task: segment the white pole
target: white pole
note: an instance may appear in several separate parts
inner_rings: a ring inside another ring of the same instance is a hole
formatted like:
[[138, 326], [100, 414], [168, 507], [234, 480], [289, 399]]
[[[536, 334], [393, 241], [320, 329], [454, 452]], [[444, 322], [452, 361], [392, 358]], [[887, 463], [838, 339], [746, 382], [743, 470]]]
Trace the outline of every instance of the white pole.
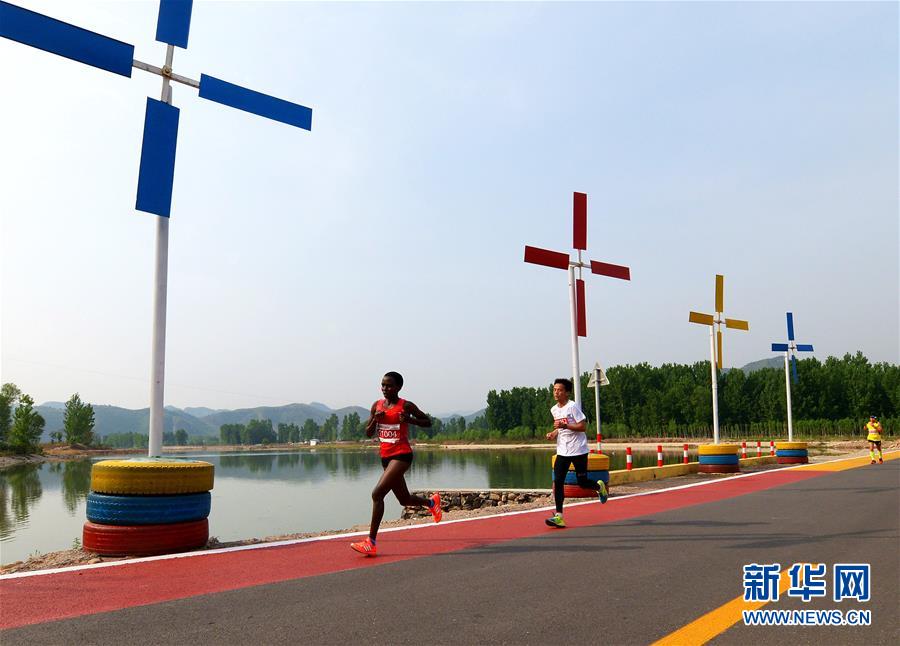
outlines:
[[576, 298], [576, 284], [575, 280], [574, 265], [569, 265], [569, 285], [570, 307], [571, 321], [572, 355], [573, 382], [574, 396], [576, 405], [581, 409], [581, 399], [579, 357], [579, 347], [577, 325]]
[[[167, 297], [167, 272], [169, 217], [157, 216], [156, 249], [155, 259], [152, 340], [149, 433], [148, 444], [148, 457], [161, 457], [164, 420], [164, 387]], [[172, 101], [171, 88], [167, 77], [163, 76], [161, 100], [171, 105]], [[174, 45], [168, 45], [166, 55], [166, 67], [171, 70], [174, 49]]]
[[719, 428], [717, 398], [717, 373], [716, 358], [715, 335], [715, 327], [713, 324], [710, 328], [711, 371], [712, 395], [713, 425], [714, 435], [714, 444], [719, 444]]
[[169, 218], [158, 216], [157, 221], [156, 252], [156, 262], [154, 282], [154, 316], [152, 334], [152, 365], [150, 403], [150, 419], [148, 454], [151, 458], [161, 456], [164, 418], [164, 389], [167, 289], [167, 266]]
[[[601, 427], [599, 403], [600, 375], [599, 369], [595, 369], [594, 374], [595, 384], [594, 382], [595, 398], [595, 407], [596, 429], [597, 437], [601, 437]], [[601, 450], [600, 442], [599, 439], [597, 448], [598, 452]]]
[[786, 385], [787, 420], [788, 424], [788, 441], [793, 442], [792, 419], [792, 410], [791, 393], [789, 367], [789, 353], [785, 351], [784, 358]]

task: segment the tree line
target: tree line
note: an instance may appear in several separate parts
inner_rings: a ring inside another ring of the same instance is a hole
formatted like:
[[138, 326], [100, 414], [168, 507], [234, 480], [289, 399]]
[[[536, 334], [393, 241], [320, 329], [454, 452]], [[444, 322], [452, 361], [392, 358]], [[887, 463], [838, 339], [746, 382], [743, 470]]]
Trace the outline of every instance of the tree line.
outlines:
[[[689, 364], [665, 364], [655, 367], [646, 363], [611, 367], [607, 372], [611, 384], [599, 389], [601, 428], [604, 437], [708, 437], [712, 435], [712, 410], [709, 362]], [[820, 360], [814, 358], [798, 360], [799, 381], [792, 384], [792, 405], [795, 433], [801, 437], [860, 435], [868, 415], [878, 415], [888, 436], [900, 435], [900, 365], [870, 362], [861, 352]], [[464, 418], [432, 419], [432, 428], [410, 427], [411, 436], [420, 440], [517, 441], [541, 439], [550, 426], [549, 409], [553, 404], [551, 384], [539, 387], [522, 386], [488, 393], [485, 414], [467, 423]], [[786, 406], [784, 372], [781, 368], [763, 368], [748, 374], [739, 369], [720, 371], [718, 378], [720, 426], [723, 436], [763, 439], [782, 436], [786, 433]], [[184, 429], [164, 433], [163, 445], [184, 447], [187, 443], [244, 445], [309, 442], [359, 441], [365, 439], [365, 422], [355, 411], [340, 419], [333, 412], [321, 425], [311, 418], [302, 423], [272, 423], [271, 419], [251, 420], [244, 424], [221, 425], [218, 437], [190, 438]], [[34, 408], [34, 399], [10, 382], [0, 386], [0, 450], [26, 453], [39, 451], [45, 420]], [[147, 448], [147, 433], [118, 433], [95, 438], [93, 408], [76, 393], [65, 404], [64, 429], [51, 434], [52, 441], [90, 446], [98, 442], [114, 448]], [[588, 416], [590, 436], [597, 432], [594, 390], [587, 387], [589, 372], [581, 376], [584, 413]]]
[[[119, 448], [149, 448], [149, 434], [137, 432], [120, 432], [99, 436], [99, 444], [104, 447]], [[185, 429], [178, 429], [174, 431], [163, 431], [162, 445], [167, 446], [208, 445], [217, 443], [216, 437], [190, 437]]]
[[[599, 388], [601, 431], [605, 437], [643, 436], [658, 437], [707, 437], [712, 435], [711, 375], [708, 361], [691, 364], [665, 364], [655, 368], [646, 363], [611, 367], [607, 372], [610, 385]], [[870, 415], [879, 416], [888, 435], [896, 435], [900, 429], [900, 366], [886, 363], [870, 363], [861, 352], [840, 358], [830, 357], [823, 362], [813, 358], [798, 361], [799, 382], [791, 384], [794, 431], [803, 436], [858, 435]], [[747, 374], [738, 369], [721, 371], [718, 376], [720, 429], [726, 437], [758, 437], [783, 435], [786, 431], [785, 371], [780, 368], [763, 368]], [[553, 404], [552, 385], [541, 387], [520, 387], [488, 393], [482, 438], [526, 439], [541, 436], [550, 426], [549, 409]], [[590, 433], [596, 433], [596, 414], [593, 388], [587, 388], [589, 372], [582, 375], [582, 407], [589, 420]]]
[[313, 439], [325, 442], [361, 440], [365, 438], [365, 423], [355, 411], [340, 419], [333, 412], [321, 425], [311, 418], [306, 419], [302, 425], [291, 423], [279, 423], [275, 428], [270, 419], [254, 419], [244, 424], [236, 423], [220, 425], [220, 443], [228, 445], [245, 445], [307, 442]]
[[[349, 441], [360, 441], [366, 439], [365, 430], [366, 420], [362, 419], [358, 413], [352, 412], [341, 419], [335, 414], [331, 414], [321, 425], [311, 418], [306, 419], [302, 425], [281, 423], [275, 427], [269, 419], [251, 420], [245, 424], [235, 423], [220, 425], [220, 444], [231, 445], [245, 445], [308, 442], [313, 439], [324, 442]], [[424, 439], [459, 438], [467, 429], [465, 418], [455, 417], [446, 421], [430, 416], [432, 427], [426, 428], [410, 425], [409, 432], [412, 438]], [[483, 418], [477, 418], [470, 427], [476, 429], [483, 426]]]

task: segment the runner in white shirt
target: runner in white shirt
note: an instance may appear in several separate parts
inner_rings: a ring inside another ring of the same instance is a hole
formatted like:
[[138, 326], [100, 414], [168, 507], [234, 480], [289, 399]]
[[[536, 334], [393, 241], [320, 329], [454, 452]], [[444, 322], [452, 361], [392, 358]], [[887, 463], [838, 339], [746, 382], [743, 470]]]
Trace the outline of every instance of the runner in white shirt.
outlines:
[[588, 457], [589, 450], [586, 435], [586, 417], [576, 403], [568, 399], [573, 386], [571, 380], [562, 378], [554, 380], [553, 395], [557, 403], [550, 410], [554, 420], [552, 432], [547, 433], [546, 438], [557, 442], [557, 452], [554, 467], [554, 493], [556, 514], [544, 522], [551, 527], [562, 528], [566, 527], [562, 514], [563, 508], [565, 478], [570, 466], [574, 465], [578, 486], [597, 491], [601, 504], [608, 500], [608, 492], [604, 482], [593, 482], [587, 478]]

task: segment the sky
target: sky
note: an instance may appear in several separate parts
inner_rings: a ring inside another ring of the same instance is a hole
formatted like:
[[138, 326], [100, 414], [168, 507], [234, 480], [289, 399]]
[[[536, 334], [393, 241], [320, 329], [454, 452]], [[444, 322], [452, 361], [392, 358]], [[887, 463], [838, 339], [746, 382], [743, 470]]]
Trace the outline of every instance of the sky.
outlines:
[[[687, 323], [689, 310], [713, 311], [715, 273], [725, 275], [725, 316], [750, 320], [750, 332], [726, 331], [723, 363], [729, 367], [772, 356], [769, 344], [786, 340], [785, 312], [793, 311], [799, 343], [814, 343], [818, 359], [860, 350], [873, 361], [900, 362], [900, 236], [898, 210], [898, 3], [415, 3], [195, 2], [188, 49], [175, 49], [174, 72], [194, 79], [205, 73], [313, 108], [311, 133], [200, 99], [194, 89], [176, 84], [173, 103], [181, 109], [170, 234], [165, 404], [231, 409], [319, 401], [334, 407], [372, 403], [384, 371], [398, 370], [407, 380], [402, 395], [435, 414], [481, 409], [488, 390], [542, 384], [571, 373], [567, 272], [523, 263], [524, 245], [571, 252], [573, 191], [588, 193], [588, 258], [632, 267], [631, 282], [586, 275], [588, 338], [581, 342], [581, 366], [708, 361], [708, 328]], [[0, 124], [0, 381], [13, 382], [40, 402], [80, 395], [85, 401], [134, 408], [148, 407], [156, 217], [134, 209], [146, 95], [159, 99], [160, 78], [138, 70], [128, 79], [0, 38], [4, 78]], [[156, 2], [15, 1], [31, 9], [135, 45], [135, 58], [161, 66], [166, 46], [155, 41]]]

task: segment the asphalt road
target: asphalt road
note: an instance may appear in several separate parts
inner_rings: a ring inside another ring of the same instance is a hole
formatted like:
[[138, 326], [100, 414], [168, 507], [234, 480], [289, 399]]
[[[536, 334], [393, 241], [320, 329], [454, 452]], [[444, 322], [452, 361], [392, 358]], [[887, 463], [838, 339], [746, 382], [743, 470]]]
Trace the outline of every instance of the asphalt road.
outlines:
[[[900, 640], [900, 459], [881, 465], [827, 473], [739, 496], [601, 524], [549, 531], [536, 536], [384, 564], [27, 626], [0, 632], [2, 644], [142, 643], [155, 644], [546, 644], [575, 643], [649, 644], [742, 594], [742, 566], [749, 563], [823, 562], [829, 567], [829, 598], [807, 604], [785, 598], [766, 608], [851, 608], [857, 602], [831, 602], [830, 575], [834, 563], [872, 563], [872, 600], [859, 606], [872, 611], [872, 627], [811, 628], [734, 626], [713, 640], [718, 644], [897, 644]], [[400, 532], [390, 541], [397, 550], [407, 538]]]

